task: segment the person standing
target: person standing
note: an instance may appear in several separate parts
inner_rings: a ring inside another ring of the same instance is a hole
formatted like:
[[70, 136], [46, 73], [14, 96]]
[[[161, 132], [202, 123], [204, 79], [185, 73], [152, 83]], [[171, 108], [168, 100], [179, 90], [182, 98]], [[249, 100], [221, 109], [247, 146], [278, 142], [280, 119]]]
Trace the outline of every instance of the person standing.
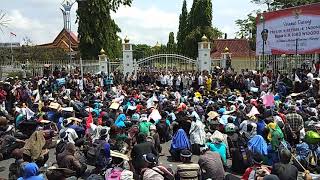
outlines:
[[294, 146], [300, 142], [300, 129], [301, 131], [304, 127], [303, 123], [303, 119], [301, 115], [299, 115], [296, 111], [296, 107], [292, 105], [288, 107], [290, 108], [289, 109], [287, 115], [286, 113], [287, 129], [287, 133], [290, 133], [291, 135], [292, 136], [288, 135], [287, 137], [290, 144]]
[[191, 124], [191, 127], [189, 132], [190, 136], [190, 140], [192, 148], [192, 152], [196, 155], [200, 155], [200, 147], [205, 145], [205, 134], [206, 134], [204, 129], [205, 125], [201, 122], [199, 118], [195, 118], [194, 116], [194, 120]]

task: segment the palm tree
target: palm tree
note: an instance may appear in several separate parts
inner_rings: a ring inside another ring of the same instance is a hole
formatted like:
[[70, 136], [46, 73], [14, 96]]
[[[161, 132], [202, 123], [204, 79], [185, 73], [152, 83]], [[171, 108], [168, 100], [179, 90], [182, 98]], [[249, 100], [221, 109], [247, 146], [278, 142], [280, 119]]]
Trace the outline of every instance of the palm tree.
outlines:
[[2, 32], [4, 28], [8, 27], [8, 25], [10, 20], [7, 18], [7, 14], [2, 10], [0, 10], [0, 29]]

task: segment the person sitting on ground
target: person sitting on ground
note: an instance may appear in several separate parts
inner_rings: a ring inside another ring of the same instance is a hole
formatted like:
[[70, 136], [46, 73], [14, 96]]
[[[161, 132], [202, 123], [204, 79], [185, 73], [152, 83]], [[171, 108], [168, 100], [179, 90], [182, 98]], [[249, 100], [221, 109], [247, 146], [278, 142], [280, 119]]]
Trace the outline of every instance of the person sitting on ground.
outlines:
[[225, 175], [224, 167], [222, 161], [221, 157], [218, 153], [210, 151], [209, 150], [207, 147], [201, 148], [202, 152], [201, 150], [202, 155], [200, 155], [198, 163], [200, 166], [202, 170], [202, 175], [204, 179], [206, 179], [214, 177], [214, 179], [219, 180], [223, 180]]
[[158, 161], [157, 157], [153, 154], [151, 153], [150, 153], [143, 155], [143, 156], [145, 163], [144, 167], [141, 171], [141, 174], [143, 174], [143, 180], [162, 180], [166, 179], [173, 180], [174, 178], [173, 174], [166, 168], [163, 166], [158, 166]]
[[25, 164], [22, 168], [22, 177], [19, 177], [18, 180], [45, 180], [44, 176], [40, 174], [39, 170], [39, 166], [38, 168], [37, 164], [33, 163], [29, 163]]
[[244, 180], [255, 180], [259, 177], [263, 177], [270, 174], [270, 170], [265, 166], [262, 165], [263, 160], [263, 156], [262, 155], [258, 153], [254, 153], [252, 156], [253, 160], [253, 166], [247, 168], [241, 179]]
[[69, 127], [68, 126], [69, 122], [68, 120], [64, 120], [64, 125], [65, 127], [61, 129], [59, 133], [60, 135], [60, 136], [64, 137], [61, 135], [63, 132], [67, 133], [67, 138], [68, 142], [70, 142], [77, 145], [81, 143], [76, 143], [79, 139], [78, 135], [74, 129]]
[[211, 151], [219, 153], [223, 161], [223, 163], [226, 167], [227, 163], [227, 147], [225, 143], [223, 141], [222, 137], [217, 137], [213, 139], [212, 138], [212, 142], [207, 143], [208, 146]]
[[282, 150], [280, 153], [280, 162], [275, 164], [274, 165], [271, 173], [276, 175], [282, 180], [293, 180], [297, 179], [298, 174], [298, 170], [294, 165], [290, 164], [291, 156], [292, 156], [290, 151], [288, 150]]
[[170, 149], [169, 153], [170, 152], [172, 159], [172, 160], [177, 161], [181, 160], [180, 159], [180, 155], [181, 151], [185, 149], [189, 149], [191, 148], [189, 140], [184, 130], [183, 129], [179, 129], [174, 136], [173, 136], [171, 145]]
[[196, 164], [191, 162], [192, 156], [192, 152], [189, 150], [186, 149], [181, 151], [180, 156], [181, 160], [183, 164], [181, 164], [177, 165], [177, 171], [175, 175], [175, 179], [178, 180], [187, 180], [185, 179], [192, 180], [198, 180], [202, 179], [201, 176], [201, 170], [199, 164]]
[[106, 137], [109, 136], [109, 133], [107, 129], [102, 129], [100, 132], [100, 138], [94, 141], [94, 143], [96, 146], [96, 148], [98, 148], [96, 152], [96, 157], [98, 157], [95, 166], [96, 166], [96, 170], [99, 171], [106, 167], [110, 165], [111, 156], [110, 155], [110, 144], [106, 141]]
[[134, 146], [131, 152], [132, 163], [136, 171], [136, 173], [140, 173], [142, 168], [144, 167], [144, 162], [143, 155], [145, 154], [152, 153], [156, 156], [158, 156], [158, 154], [152, 143], [146, 141], [146, 137], [145, 134], [141, 133], [139, 133], [137, 139], [137, 143], [139, 144], [134, 145]]
[[159, 154], [160, 152], [161, 154], [162, 149], [161, 147], [159, 135], [157, 131], [157, 129], [155, 125], [151, 125], [150, 128], [150, 135], [153, 139], [153, 141], [155, 148]]
[[84, 170], [80, 162], [75, 156], [76, 148], [74, 144], [69, 142], [66, 146], [64, 151], [62, 153], [58, 154], [56, 158], [59, 168], [66, 168], [72, 170], [76, 172], [78, 177], [79, 177], [84, 173], [85, 169]]
[[45, 144], [46, 142], [44, 137], [44, 133], [41, 131], [36, 131], [29, 137], [31, 138], [27, 139], [25, 144], [23, 148], [23, 157], [24, 161], [31, 162], [36, 162], [39, 167], [42, 167], [46, 162], [49, 158], [49, 150], [45, 148]]
[[107, 169], [105, 173], [106, 180], [107, 179], [116, 179], [120, 177], [120, 179], [127, 180], [132, 180], [134, 175], [132, 171], [130, 171], [130, 166], [128, 161], [129, 159], [127, 155], [115, 151], [111, 151], [112, 160], [111, 164], [111, 168]]
[[66, 132], [62, 132], [59, 136], [60, 139], [56, 146], [56, 155], [57, 155], [63, 152], [67, 143], [69, 143], [68, 138], [68, 134]]
[[13, 133], [14, 127], [10, 125], [5, 127], [5, 132], [4, 130], [1, 134], [0, 141], [1, 141], [0, 148], [0, 160], [2, 160], [7, 159], [11, 157], [11, 153], [16, 149], [22, 148], [25, 142], [22, 140], [17, 139], [17, 138], [12, 135]]

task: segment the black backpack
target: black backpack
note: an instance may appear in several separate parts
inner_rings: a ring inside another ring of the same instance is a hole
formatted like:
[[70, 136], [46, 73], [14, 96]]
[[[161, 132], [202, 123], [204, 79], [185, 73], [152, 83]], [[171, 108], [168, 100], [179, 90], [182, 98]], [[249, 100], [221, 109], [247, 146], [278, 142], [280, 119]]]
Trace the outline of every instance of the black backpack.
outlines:
[[93, 144], [93, 146], [89, 147], [88, 151], [87, 152], [87, 164], [94, 166], [101, 165], [102, 161], [106, 161], [105, 156], [105, 150], [104, 148], [105, 142], [101, 141], [97, 141], [99, 142]]

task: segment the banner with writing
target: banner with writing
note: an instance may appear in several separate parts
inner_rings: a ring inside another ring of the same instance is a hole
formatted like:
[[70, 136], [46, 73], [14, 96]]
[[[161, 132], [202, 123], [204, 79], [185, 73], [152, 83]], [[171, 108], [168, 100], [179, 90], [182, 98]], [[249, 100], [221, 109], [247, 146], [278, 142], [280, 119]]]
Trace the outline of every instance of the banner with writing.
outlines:
[[307, 54], [320, 53], [320, 3], [313, 4], [280, 10], [278, 11], [269, 12], [258, 14], [256, 19], [257, 23], [256, 53], [257, 55], [268, 54]]

